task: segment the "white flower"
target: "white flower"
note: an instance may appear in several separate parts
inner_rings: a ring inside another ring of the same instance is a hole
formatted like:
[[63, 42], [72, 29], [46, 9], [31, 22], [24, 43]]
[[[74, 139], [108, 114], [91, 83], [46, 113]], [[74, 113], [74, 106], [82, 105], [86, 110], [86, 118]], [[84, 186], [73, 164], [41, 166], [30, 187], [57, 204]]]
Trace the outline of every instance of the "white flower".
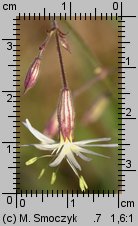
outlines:
[[84, 179], [80, 174], [79, 176], [78, 170], [81, 171], [81, 167], [79, 163], [77, 161], [75, 157], [75, 156], [79, 156], [82, 159], [86, 161], [90, 161], [92, 159], [87, 157], [83, 154], [87, 154], [94, 155], [102, 157], [109, 158], [110, 157], [95, 152], [87, 149], [85, 148], [90, 147], [116, 147], [119, 145], [115, 144], [92, 144], [95, 142], [99, 142], [112, 140], [109, 138], [103, 138], [93, 139], [81, 141], [73, 142], [73, 141], [66, 138], [66, 140], [63, 139], [62, 134], [60, 137], [60, 142], [58, 143], [56, 142], [52, 139], [41, 133], [34, 128], [33, 128], [28, 119], [25, 119], [27, 120], [23, 123], [28, 129], [40, 142], [40, 144], [36, 144], [22, 145], [23, 146], [33, 146], [37, 148], [37, 149], [44, 150], [51, 152], [50, 155], [44, 155], [40, 157], [35, 157], [26, 162], [26, 166], [32, 164], [38, 160], [38, 159], [49, 156], [54, 157], [54, 159], [49, 165], [49, 166], [54, 167], [58, 166], [62, 161], [64, 159], [66, 159], [68, 163], [71, 167], [72, 169], [79, 179], [79, 182], [81, 190], [84, 190], [88, 188], [88, 187]]

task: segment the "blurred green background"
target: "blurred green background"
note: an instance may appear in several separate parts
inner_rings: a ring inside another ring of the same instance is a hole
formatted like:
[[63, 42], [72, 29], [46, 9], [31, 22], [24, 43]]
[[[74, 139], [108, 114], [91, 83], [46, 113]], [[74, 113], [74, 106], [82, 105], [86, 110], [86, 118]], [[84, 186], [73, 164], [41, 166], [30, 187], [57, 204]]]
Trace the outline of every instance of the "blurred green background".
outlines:
[[[117, 89], [118, 80], [117, 75], [117, 62], [118, 42], [117, 27], [115, 21], [97, 20], [75, 20], [73, 20], [59, 21], [60, 30], [68, 34], [67, 37], [71, 50], [71, 54], [62, 48], [63, 57], [65, 70], [67, 75], [69, 86], [72, 92], [76, 90], [96, 77], [95, 69], [99, 67], [105, 67], [109, 72], [108, 76], [103, 80], [99, 81], [90, 87], [87, 91], [74, 99], [75, 113], [75, 126], [74, 137], [75, 141], [95, 138], [112, 137], [111, 143], [118, 143], [117, 131], [118, 119], [117, 104], [118, 100]], [[34, 88], [21, 98], [21, 122], [28, 118], [32, 125], [39, 131], [43, 131], [56, 107], [61, 87], [60, 72], [58, 57], [56, 50], [56, 45], [54, 37], [52, 37], [43, 56], [38, 81]], [[49, 192], [53, 189], [55, 192], [58, 188], [60, 194], [60, 190], [80, 190], [79, 187], [78, 179], [66, 161], [63, 161], [58, 170], [57, 179], [54, 185], [50, 185], [51, 175], [54, 169], [49, 167], [49, 159], [41, 159], [32, 165], [26, 167], [25, 162], [29, 159], [38, 156], [44, 155], [46, 152], [38, 150], [32, 147], [21, 148], [21, 174], [20, 187], [23, 191], [28, 190], [38, 190], [38, 192], [49, 190]], [[90, 162], [85, 162], [77, 158], [82, 167], [82, 173], [88, 185], [90, 192], [95, 189], [95, 194], [99, 189], [100, 193], [104, 189], [106, 194], [107, 190], [117, 190], [118, 180], [117, 175], [118, 171], [117, 162], [117, 148], [92, 148], [93, 151], [110, 156], [110, 159], [94, 156]], [[28, 69], [38, 53], [38, 49], [44, 40], [48, 29], [50, 29], [51, 25], [48, 19], [44, 20], [30, 20], [21, 18], [21, 39], [20, 43], [21, 55], [21, 93], [24, 89], [24, 80]], [[39, 143], [27, 129], [21, 123], [21, 144]], [[40, 173], [42, 168], [45, 168], [45, 173], [40, 180], [37, 179]], [[58, 134], [53, 138], [58, 140]]]

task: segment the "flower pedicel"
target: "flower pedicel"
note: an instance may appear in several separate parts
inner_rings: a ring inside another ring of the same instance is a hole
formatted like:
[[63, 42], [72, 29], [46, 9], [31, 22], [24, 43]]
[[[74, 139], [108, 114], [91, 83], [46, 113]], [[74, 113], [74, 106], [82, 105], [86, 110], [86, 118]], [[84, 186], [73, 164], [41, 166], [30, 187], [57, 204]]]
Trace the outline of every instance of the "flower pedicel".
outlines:
[[[50, 167], [55, 167], [59, 166], [61, 162], [65, 159], [72, 169], [78, 178], [81, 191], [85, 191], [88, 187], [87, 183], [81, 173], [81, 167], [76, 158], [77, 156], [85, 161], [90, 161], [91, 159], [84, 154], [94, 155], [102, 157], [109, 158], [110, 157], [95, 152], [87, 149], [87, 148], [92, 147], [117, 147], [117, 144], [94, 144], [97, 142], [106, 142], [112, 140], [109, 138], [101, 138], [79, 141], [73, 141], [74, 122], [75, 114], [74, 108], [73, 106], [71, 92], [68, 87], [66, 77], [64, 70], [61, 52], [60, 46], [61, 42], [60, 41], [59, 28], [57, 27], [57, 23], [53, 20], [54, 29], [56, 38], [57, 48], [61, 70], [63, 85], [61, 92], [57, 109], [57, 116], [59, 128], [59, 142], [56, 141], [41, 133], [34, 128], [33, 128], [28, 119], [23, 123], [25, 126], [40, 142], [39, 144], [33, 144], [21, 145], [24, 146], [33, 146], [38, 149], [47, 151], [50, 153], [39, 157], [34, 157], [26, 162], [26, 165], [30, 165], [34, 163], [41, 158], [49, 157], [53, 158], [49, 164]], [[51, 178], [51, 184], [54, 184], [56, 180], [56, 172], [54, 171]], [[40, 177], [41, 177], [44, 172], [43, 168]]]

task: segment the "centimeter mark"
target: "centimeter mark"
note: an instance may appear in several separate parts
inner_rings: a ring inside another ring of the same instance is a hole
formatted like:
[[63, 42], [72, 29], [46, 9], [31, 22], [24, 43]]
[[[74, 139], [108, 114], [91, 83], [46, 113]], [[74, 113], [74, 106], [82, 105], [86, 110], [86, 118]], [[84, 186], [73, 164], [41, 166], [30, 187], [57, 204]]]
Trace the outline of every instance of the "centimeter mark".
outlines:
[[[121, 3], [121, 15], [120, 22], [118, 22], [118, 32], [121, 32], [121, 35], [119, 35], [118, 36], [118, 49], [123, 49], [122, 46], [123, 48], [122, 44], [124, 44], [121, 36], [122, 36], [122, 26], [123, 26], [124, 30], [125, 28], [126, 27], [122, 25], [123, 8], [122, 5], [122, 1]], [[118, 89], [118, 96], [119, 94], [118, 100], [123, 99], [122, 96], [122, 85], [124, 85], [120, 83], [122, 83], [122, 72], [119, 71], [120, 69], [118, 66], [118, 88], [121, 88], [121, 93], [120, 94], [120, 89]], [[119, 205], [120, 201], [119, 202], [120, 196], [120, 190], [121, 190], [123, 186], [122, 181], [122, 176], [120, 181], [120, 176], [119, 176], [118, 177], [118, 207], [119, 209]], [[121, 158], [118, 158], [118, 168], [119, 166], [121, 161], [122, 164], [122, 162], [123, 150], [121, 149], [120, 151], [120, 145], [118, 148], [118, 156]], [[122, 140], [121, 141], [121, 146], [122, 144], [123, 139], [121, 137], [123, 136], [121, 135], [120, 134], [118, 129], [118, 136], [119, 136], [118, 141]], [[121, 123], [121, 130], [122, 128], [122, 120], [123, 119], [119, 118], [118, 119], [120, 123], [118, 123], [118, 126], [120, 126]], [[121, 51], [118, 51], [118, 56], [119, 58], [121, 53], [121, 55], [126, 52]], [[118, 175], [121, 175], [120, 174], [119, 169], [120, 169], [119, 167], [118, 170]], [[120, 102], [118, 102], [118, 109], [120, 106]], [[121, 59], [121, 66], [122, 64], [122, 57]], [[122, 108], [121, 110], [121, 116], [122, 114]], [[119, 59], [118, 57], [118, 61], [119, 63]], [[121, 105], [122, 107], [122, 103], [121, 101]], [[118, 127], [119, 130], [120, 128]], [[120, 29], [121, 27], [121, 31]], [[120, 75], [121, 73], [121, 77]], [[125, 182], [124, 180], [123, 182]], [[125, 20], [124, 21], [125, 23]], [[120, 86], [121, 84], [121, 87]]]
[[[95, 190], [89, 191], [88, 189], [87, 193], [83, 192], [80, 194], [78, 190], [74, 191], [73, 189], [69, 194], [69, 191], [68, 190], [64, 191], [62, 189], [59, 195], [59, 190], [54, 191], [54, 190], [49, 191], [48, 189], [44, 194], [44, 190], [41, 190], [41, 192], [39, 192], [39, 196], [41, 196], [41, 201], [44, 202], [45, 198], [52, 197], [52, 198], [57, 197], [66, 197], [66, 207], [69, 208], [69, 204], [71, 203], [72, 199], [80, 196], [84, 198], [85, 197], [93, 198], [92, 199], [92, 201], [95, 202], [95, 197], [100, 198], [98, 197], [103, 197], [107, 196], [108, 198], [113, 197], [115, 197], [115, 190], [101, 190], [103, 191], [97, 190], [95, 194]], [[38, 190], [27, 190], [23, 191], [23, 190], [18, 191], [18, 189], [16, 189], [16, 192], [11, 192], [9, 193], [5, 192], [1, 194], [8, 196], [14, 195], [15, 197], [16, 207], [17, 209], [20, 202], [18, 204], [18, 200], [22, 200], [23, 197], [24, 201], [28, 196], [31, 197], [38, 197]], [[16, 182], [12, 184], [21, 184]], [[70, 193], [70, 197], [69, 195]]]

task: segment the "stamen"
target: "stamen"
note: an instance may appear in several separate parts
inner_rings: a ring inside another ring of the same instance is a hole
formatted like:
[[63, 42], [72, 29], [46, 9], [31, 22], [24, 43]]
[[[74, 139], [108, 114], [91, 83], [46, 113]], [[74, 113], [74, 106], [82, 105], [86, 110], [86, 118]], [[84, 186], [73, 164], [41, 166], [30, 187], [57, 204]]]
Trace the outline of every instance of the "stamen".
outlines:
[[52, 174], [51, 181], [51, 185], [53, 185], [55, 183], [56, 179], [56, 173], [54, 171]]
[[28, 162], [27, 160], [25, 164], [28, 166], [28, 165], [32, 165], [34, 163], [38, 160], [42, 158], [49, 157], [53, 156], [51, 155], [45, 155], [38, 157], [34, 157], [28, 160]]
[[40, 173], [38, 177], [38, 179], [41, 179], [45, 172], [45, 169], [43, 168]]
[[88, 189], [88, 187], [83, 177], [84, 176], [80, 176], [79, 180], [79, 184], [81, 191], [86, 191], [84, 190]]
[[27, 166], [32, 164], [36, 162], [38, 159], [38, 157], [34, 157], [29, 160], [25, 162], [27, 163], [25, 163]]

